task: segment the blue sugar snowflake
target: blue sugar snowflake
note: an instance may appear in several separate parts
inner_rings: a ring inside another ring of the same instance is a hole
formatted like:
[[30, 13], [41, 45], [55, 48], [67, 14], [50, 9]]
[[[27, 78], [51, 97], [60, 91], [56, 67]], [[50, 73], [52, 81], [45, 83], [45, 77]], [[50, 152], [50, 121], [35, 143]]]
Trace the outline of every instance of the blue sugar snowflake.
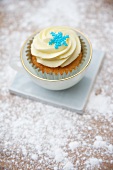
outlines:
[[69, 35], [65, 35], [64, 37], [62, 32], [54, 33], [56, 32], [52, 32], [49, 34], [51, 34], [53, 38], [51, 40], [50, 38], [49, 45], [51, 45], [55, 44], [54, 48], [55, 46], [55, 49], [58, 49], [60, 46], [65, 45], [63, 46], [68, 46], [67, 42], [66, 44], [66, 39], [69, 38]]

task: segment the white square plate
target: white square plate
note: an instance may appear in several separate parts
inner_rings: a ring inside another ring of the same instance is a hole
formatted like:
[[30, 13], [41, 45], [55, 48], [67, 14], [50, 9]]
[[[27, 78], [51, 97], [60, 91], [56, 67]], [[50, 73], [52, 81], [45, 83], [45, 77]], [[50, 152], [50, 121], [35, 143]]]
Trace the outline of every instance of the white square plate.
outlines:
[[60, 91], [52, 91], [42, 88], [30, 80], [29, 77], [26, 76], [18, 73], [17, 74], [15, 77], [14, 81], [9, 89], [10, 91], [10, 93], [18, 95], [24, 97], [48, 103], [59, 107], [66, 108], [73, 110], [79, 113], [83, 113], [83, 111], [85, 106], [92, 87], [95, 79], [99, 70], [102, 60], [104, 57], [104, 52], [95, 50], [93, 51], [93, 55], [91, 63], [88, 69], [87, 70], [85, 77], [77, 84], [74, 86], [68, 89]]

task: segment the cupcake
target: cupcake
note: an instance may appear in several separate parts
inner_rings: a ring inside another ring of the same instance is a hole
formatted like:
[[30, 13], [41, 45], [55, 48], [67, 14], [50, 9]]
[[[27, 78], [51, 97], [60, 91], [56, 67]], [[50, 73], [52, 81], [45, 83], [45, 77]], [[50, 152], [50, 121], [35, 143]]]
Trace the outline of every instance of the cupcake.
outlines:
[[60, 79], [69, 77], [77, 73], [77, 72], [85, 60], [87, 52], [87, 47], [84, 41], [81, 37], [77, 35], [77, 32], [73, 29], [69, 27], [65, 27], [56, 26], [52, 27], [46, 28], [41, 31], [33, 36], [31, 40], [28, 41], [27, 45], [26, 56], [29, 62], [34, 69], [38, 76], [47, 79]]

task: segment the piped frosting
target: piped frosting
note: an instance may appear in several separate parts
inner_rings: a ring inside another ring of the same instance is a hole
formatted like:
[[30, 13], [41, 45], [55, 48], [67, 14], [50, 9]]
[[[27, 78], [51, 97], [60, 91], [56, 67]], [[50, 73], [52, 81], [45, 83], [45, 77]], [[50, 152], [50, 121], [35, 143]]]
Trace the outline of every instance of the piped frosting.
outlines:
[[[50, 27], [43, 30], [40, 33], [36, 34], [31, 45], [31, 54], [37, 58], [37, 62], [43, 65], [50, 67], [57, 67], [59, 66], [64, 67], [68, 65], [72, 62], [77, 58], [81, 51], [81, 44], [79, 39], [75, 31], [69, 27], [64, 27], [56, 26], [54, 27]], [[62, 38], [64, 37], [64, 42], [63, 39], [57, 41], [59, 41], [59, 46], [56, 42], [57, 45], [55, 49], [55, 43], [50, 43], [53, 38], [52, 33], [51, 35], [52, 31], [56, 35], [60, 33], [61, 37]]]

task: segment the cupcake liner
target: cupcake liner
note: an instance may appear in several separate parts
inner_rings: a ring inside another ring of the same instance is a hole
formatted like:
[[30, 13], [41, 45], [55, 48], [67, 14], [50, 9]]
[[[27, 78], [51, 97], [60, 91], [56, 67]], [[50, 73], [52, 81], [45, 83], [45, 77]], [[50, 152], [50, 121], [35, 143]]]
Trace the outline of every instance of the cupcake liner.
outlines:
[[44, 74], [39, 68], [35, 68], [37, 67], [32, 63], [31, 58], [31, 46], [33, 39], [32, 37], [32, 39], [28, 41], [27, 46], [27, 50], [25, 51], [26, 53], [27, 60], [28, 60], [30, 65], [34, 68], [35, 71], [37, 76], [44, 79], [54, 80], [63, 79], [70, 77], [78, 73], [84, 66], [85, 61], [86, 59], [87, 53], [88, 51], [87, 46], [84, 39], [80, 36], [79, 37], [81, 43], [82, 55], [83, 55], [82, 58], [81, 63], [71, 71], [69, 71], [66, 75], [65, 71], [62, 75], [59, 73], [57, 75], [54, 73], [48, 73], [44, 72]]

